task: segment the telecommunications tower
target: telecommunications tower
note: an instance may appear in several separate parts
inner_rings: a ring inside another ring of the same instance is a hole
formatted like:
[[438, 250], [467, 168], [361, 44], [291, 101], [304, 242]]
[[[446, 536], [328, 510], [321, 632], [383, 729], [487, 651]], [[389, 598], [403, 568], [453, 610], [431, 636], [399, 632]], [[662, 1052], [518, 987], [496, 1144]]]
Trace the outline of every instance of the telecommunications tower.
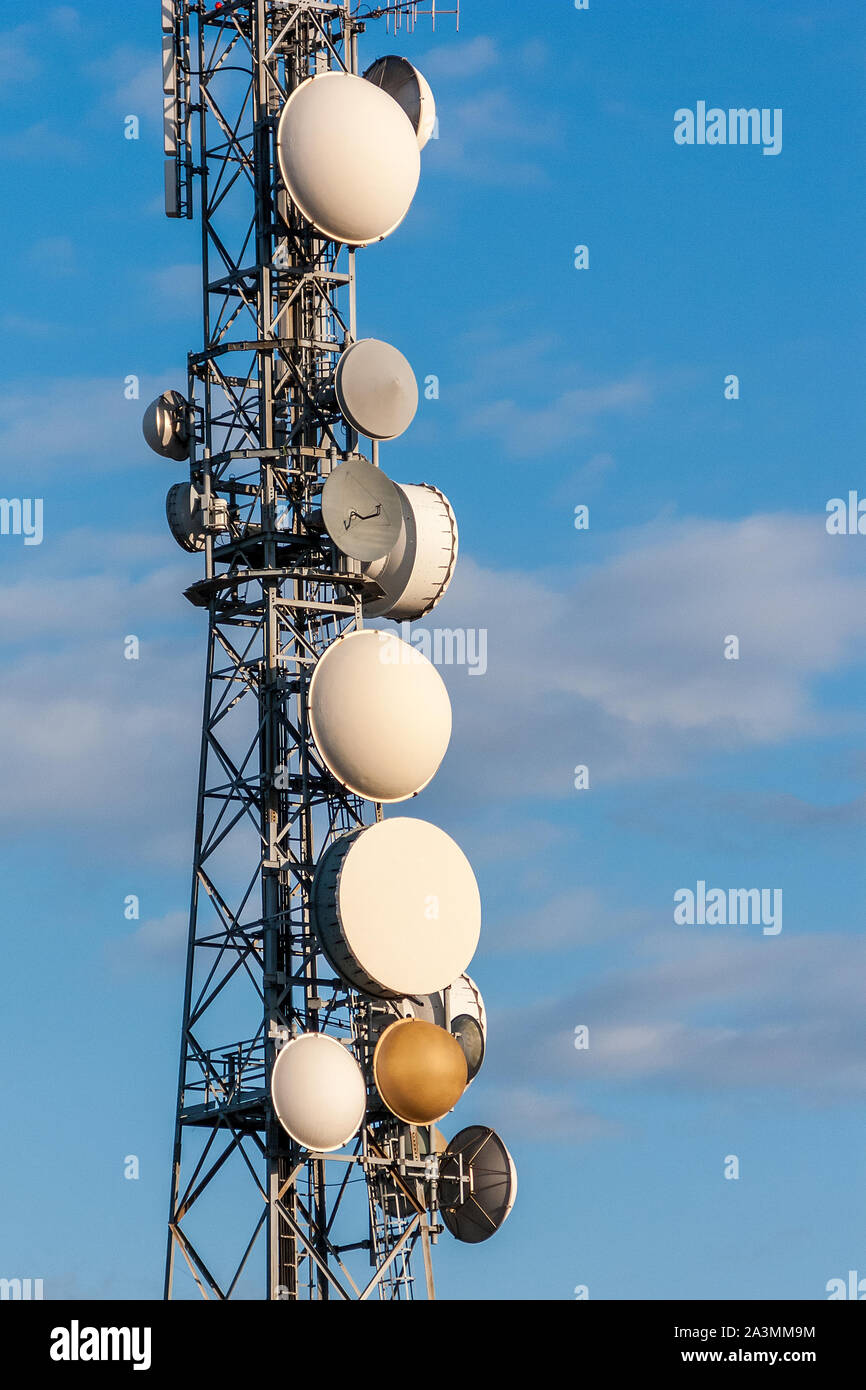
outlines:
[[427, 81], [405, 58], [386, 54], [359, 70], [359, 39], [370, 21], [384, 18], [386, 34], [460, 12], [428, 4], [302, 0], [162, 0], [166, 213], [172, 218], [202, 218], [203, 347], [189, 356], [186, 389], [165, 391], [145, 412], [144, 437], [159, 455], [189, 464], [189, 476], [169, 489], [165, 511], [174, 539], [205, 562], [185, 596], [207, 614], [208, 634], [189, 930], [166, 1262], [165, 1297], [305, 1299], [434, 1296], [431, 1249], [443, 1231], [471, 1244], [500, 1227], [515, 1200], [516, 1176], [508, 1151], [492, 1129], [474, 1124], [447, 1141], [440, 1130], [482, 1063], [486, 1036], [484, 1001], [467, 971], [481, 930], [479, 890], [467, 858], [443, 829], [401, 812], [435, 775], [450, 740], [452, 708], [436, 667], [375, 619], [411, 622], [432, 610], [450, 583], [457, 556], [457, 524], [449, 502], [433, 484], [396, 484], [379, 465], [379, 445], [405, 433], [418, 407], [418, 385], [406, 357], [385, 342], [357, 336], [355, 254], [394, 233], [409, 210], [420, 175], [421, 150], [435, 130], [435, 106]]

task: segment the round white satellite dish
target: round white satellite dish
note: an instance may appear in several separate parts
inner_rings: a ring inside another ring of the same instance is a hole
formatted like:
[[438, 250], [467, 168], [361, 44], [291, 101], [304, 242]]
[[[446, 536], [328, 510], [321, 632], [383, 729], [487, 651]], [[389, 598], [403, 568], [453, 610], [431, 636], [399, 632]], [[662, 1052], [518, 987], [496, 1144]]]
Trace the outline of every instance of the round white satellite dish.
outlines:
[[421, 73], [404, 57], [397, 55], [386, 55], [376, 60], [364, 74], [365, 79], [372, 82], [390, 95], [403, 109], [415, 130], [419, 149], [423, 149], [434, 131], [436, 118], [436, 109], [433, 94], [428, 83]]
[[271, 1092], [275, 1112], [280, 1123], [289, 1136], [304, 1147], [317, 1152], [330, 1152], [345, 1146], [358, 1130], [364, 1117], [366, 1105], [366, 1091], [363, 1074], [356, 1060], [336, 1038], [320, 1033], [305, 1033], [290, 1041], [278, 1054], [272, 1071]]
[[389, 633], [367, 629], [341, 637], [327, 648], [315, 666], [309, 689], [309, 724], [317, 748], [327, 768], [340, 783], [358, 796], [384, 803], [400, 802], [420, 792], [434, 777], [450, 741], [452, 718], [448, 692], [436, 668], [416, 649]]
[[361, 457], [354, 457], [339, 465], [327, 476], [322, 492], [321, 507], [324, 524], [332, 540], [343, 553], [361, 561], [373, 561], [384, 558], [399, 540], [403, 526], [403, 503], [397, 486], [379, 469]]
[[420, 157], [415, 131], [399, 104], [383, 90], [360, 77], [342, 72], [326, 72], [307, 79], [292, 92], [282, 111], [277, 128], [277, 158], [282, 179], [291, 198], [302, 214], [326, 237], [346, 245], [361, 246], [388, 236], [403, 220], [414, 197], [420, 173]]
[[150, 404], [143, 417], [142, 427], [145, 440], [154, 451], [162, 456], [179, 461], [189, 456], [190, 441], [188, 421], [189, 403], [179, 391], [168, 390]]
[[364, 574], [375, 582], [385, 594], [367, 599], [362, 606], [368, 617], [386, 617], [398, 621], [413, 621], [429, 613], [445, 594], [454, 572], [458, 551], [458, 534], [456, 517], [445, 495], [431, 484], [399, 486], [403, 508], [403, 527], [398, 541], [385, 557], [364, 566]]
[[374, 440], [391, 440], [404, 433], [411, 423], [417, 411], [419, 396], [416, 378], [406, 357], [390, 344], [373, 338], [356, 341], [340, 356], [335, 373], [334, 387], [339, 409], [351, 426], [361, 434]]
[[332, 966], [353, 987], [378, 998], [434, 994], [464, 971], [475, 951], [480, 933], [481, 909], [479, 890], [470, 863], [458, 845], [440, 828], [418, 819], [399, 817], [360, 828], [332, 842], [317, 866], [312, 897], [313, 922], [319, 943]]
[[169, 489], [166, 499], [166, 517], [173, 536], [181, 547], [191, 553], [203, 550], [206, 543], [206, 531], [202, 506], [202, 495], [192, 483], [182, 482], [175, 485]]

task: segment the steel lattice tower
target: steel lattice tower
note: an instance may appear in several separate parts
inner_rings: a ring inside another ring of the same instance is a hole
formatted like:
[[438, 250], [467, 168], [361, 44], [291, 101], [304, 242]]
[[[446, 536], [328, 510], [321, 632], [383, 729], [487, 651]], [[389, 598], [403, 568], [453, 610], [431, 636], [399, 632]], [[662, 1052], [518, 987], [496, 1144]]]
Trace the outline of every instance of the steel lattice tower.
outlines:
[[[197, 178], [202, 234], [204, 348], [189, 357], [188, 398], [192, 405], [191, 480], [204, 496], [205, 575], [185, 592], [208, 616], [207, 656], [165, 1289], [173, 1297], [180, 1255], [204, 1297], [412, 1297], [411, 1253], [421, 1243], [428, 1298], [433, 1296], [430, 1247], [435, 1238], [436, 1162], [419, 1153], [418, 1134], [396, 1123], [363, 1126], [351, 1155], [309, 1158], [275, 1120], [267, 1084], [278, 1041], [301, 1031], [326, 1031], [349, 1041], [363, 1062], [366, 1004], [340, 980], [321, 973], [310, 923], [309, 893], [315, 862], [332, 837], [382, 812], [343, 790], [321, 763], [310, 735], [306, 692], [317, 656], [341, 633], [362, 624], [359, 567], [333, 547], [314, 522], [322, 478], [358, 445], [325, 389], [345, 342], [355, 340], [354, 251], [324, 239], [297, 213], [280, 186], [275, 167], [275, 122], [290, 92], [310, 75], [334, 68], [357, 73], [357, 37], [367, 19], [387, 15], [394, 27], [412, 27], [421, 9], [411, 3], [352, 11], [349, 0], [229, 0], [218, 6], [186, 0], [163, 0], [167, 213], [191, 218]], [[264, 1286], [251, 1277], [265, 1247], [267, 1256]]]

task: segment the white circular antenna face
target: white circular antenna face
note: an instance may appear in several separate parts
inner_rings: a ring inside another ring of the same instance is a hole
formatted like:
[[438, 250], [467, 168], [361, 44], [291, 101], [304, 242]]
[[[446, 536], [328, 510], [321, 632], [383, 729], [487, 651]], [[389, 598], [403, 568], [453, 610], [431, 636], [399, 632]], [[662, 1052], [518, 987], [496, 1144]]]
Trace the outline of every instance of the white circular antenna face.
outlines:
[[333, 842], [319, 862], [313, 892], [314, 921], [318, 939], [332, 966], [355, 988], [379, 998], [435, 993], [462, 972], [474, 954], [481, 931], [481, 901], [473, 870], [462, 850], [444, 831], [427, 822], [405, 816], [376, 823]]
[[452, 579], [458, 554], [458, 534], [456, 518], [448, 500], [437, 488], [425, 484], [399, 486], [403, 508], [403, 526], [399, 540], [384, 558], [365, 566], [364, 573], [379, 586], [374, 596], [364, 600], [363, 611], [367, 617], [385, 617], [397, 621], [413, 621], [426, 615], [441, 601]]
[[420, 173], [420, 157], [415, 131], [399, 104], [385, 91], [362, 78], [347, 73], [327, 72], [307, 79], [292, 92], [283, 109], [277, 128], [277, 157], [281, 175], [292, 201], [317, 230], [333, 241], [361, 247], [389, 235], [404, 219], [414, 196]]
[[[443, 1028], [447, 1027], [463, 1048], [467, 1063], [469, 1085], [481, 1068], [486, 1050], [487, 1028], [487, 1014], [480, 991], [469, 975], [465, 973], [451, 983], [449, 991], [449, 1010], [446, 1015], [446, 999], [444, 991], [421, 997], [407, 998], [400, 1002], [405, 1015], [434, 1023]], [[446, 1026], [446, 1017], [450, 1017], [450, 1023]]]
[[391, 440], [404, 433], [412, 422], [418, 408], [419, 394], [416, 378], [406, 357], [390, 344], [376, 339], [363, 339], [354, 343], [341, 355], [336, 369], [334, 385], [339, 409], [350, 425], [361, 434], [375, 440]]
[[[467, 1015], [477, 1022], [485, 1040], [487, 1036], [487, 1013], [480, 990], [468, 974], [463, 973], [450, 983], [450, 1016], [452, 1021], [458, 1017]], [[404, 1010], [408, 1015], [436, 1023], [442, 1027], [446, 1027], [445, 991], [403, 1000]]]
[[[517, 1174], [512, 1158], [503, 1142], [493, 1129], [483, 1126], [471, 1126], [459, 1132], [449, 1143], [440, 1163], [440, 1209], [445, 1226], [455, 1238], [466, 1243], [479, 1243], [494, 1234], [503, 1224], [513, 1207], [517, 1191]], [[464, 1178], [468, 1177], [468, 1182], [460, 1182], [461, 1170]]]
[[364, 1118], [366, 1103], [366, 1093], [363, 1075], [357, 1062], [344, 1046], [334, 1038], [320, 1033], [306, 1033], [292, 1040], [279, 1052], [272, 1071], [271, 1094], [277, 1119], [290, 1137], [305, 1148], [319, 1152], [332, 1152], [345, 1146], [358, 1130]]
[[144, 437], [149, 446], [159, 455], [179, 461], [189, 456], [189, 434], [187, 418], [189, 403], [179, 391], [169, 390], [152, 402], [145, 412], [142, 423]]
[[206, 534], [201, 504], [203, 495], [191, 483], [181, 482], [170, 488], [166, 498], [166, 517], [173, 536], [181, 547], [190, 552], [202, 551], [206, 544]]
[[450, 989], [450, 1008], [452, 1021], [462, 1015], [467, 1015], [477, 1021], [485, 1041], [487, 1036], [487, 1015], [482, 996], [477, 986], [468, 974], [463, 974], [452, 983]]
[[326, 649], [315, 667], [309, 689], [310, 730], [322, 760], [336, 779], [350, 791], [369, 800], [392, 804], [419, 793], [433, 778], [443, 758], [450, 739], [452, 720], [449, 696], [437, 669], [416, 649], [389, 633], [368, 629], [343, 636]]
[[364, 78], [388, 93], [403, 108], [415, 131], [419, 149], [423, 149], [433, 134], [436, 118], [435, 102], [429, 84], [420, 72], [401, 55], [387, 55], [376, 60], [364, 74]]
[[402, 501], [398, 488], [381, 470], [362, 458], [356, 456], [339, 465], [327, 476], [322, 493], [321, 507], [324, 524], [332, 540], [343, 553], [361, 561], [371, 561], [385, 557], [399, 540], [403, 525]]

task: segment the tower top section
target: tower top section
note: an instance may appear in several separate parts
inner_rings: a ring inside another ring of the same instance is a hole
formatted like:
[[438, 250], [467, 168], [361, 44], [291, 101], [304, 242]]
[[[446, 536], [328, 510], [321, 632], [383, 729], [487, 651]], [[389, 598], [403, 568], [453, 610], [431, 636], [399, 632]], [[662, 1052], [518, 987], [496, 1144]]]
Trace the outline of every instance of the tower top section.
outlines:
[[363, 21], [367, 19], [385, 18], [388, 32], [396, 33], [405, 30], [408, 34], [413, 32], [419, 19], [429, 18], [434, 32], [438, 22], [453, 16], [456, 29], [459, 30], [460, 9], [460, 0], [452, 0], [449, 8], [437, 4], [437, 0], [427, 0], [426, 4], [421, 0], [394, 0], [394, 3], [366, 6], [362, 4], [354, 14], [354, 18]]

